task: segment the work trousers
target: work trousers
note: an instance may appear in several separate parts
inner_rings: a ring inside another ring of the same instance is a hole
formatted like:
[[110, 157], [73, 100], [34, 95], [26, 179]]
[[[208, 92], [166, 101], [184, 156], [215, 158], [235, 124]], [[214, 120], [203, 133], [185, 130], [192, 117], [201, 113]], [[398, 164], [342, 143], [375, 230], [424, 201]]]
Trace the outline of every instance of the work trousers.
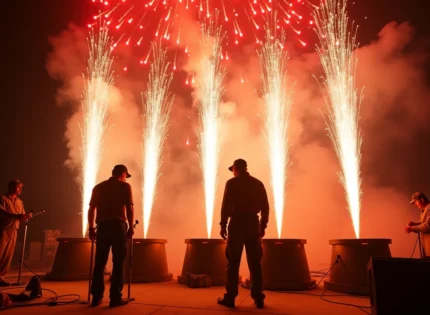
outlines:
[[260, 300], [265, 298], [265, 295], [262, 293], [263, 289], [263, 279], [261, 263], [262, 253], [261, 241], [259, 231], [259, 221], [257, 216], [246, 216], [244, 217], [234, 217], [230, 219], [228, 230], [228, 235], [226, 252], [226, 256], [228, 261], [226, 283], [226, 298], [234, 299], [238, 294], [238, 288], [239, 270], [243, 248], [245, 247], [248, 265], [251, 276], [251, 281], [252, 285], [251, 290], [251, 297], [256, 300]]
[[110, 289], [110, 299], [120, 299], [122, 296], [122, 291], [124, 283], [124, 264], [126, 256], [127, 238], [127, 224], [123, 221], [105, 221], [97, 223], [97, 238], [95, 262], [92, 281], [91, 294], [95, 297], [103, 297], [105, 288], [104, 283], [104, 274], [106, 265], [111, 247], [112, 247], [113, 266]]
[[0, 280], [4, 280], [4, 278], [10, 267], [14, 252], [16, 243], [17, 235], [17, 230], [13, 229], [0, 229]]

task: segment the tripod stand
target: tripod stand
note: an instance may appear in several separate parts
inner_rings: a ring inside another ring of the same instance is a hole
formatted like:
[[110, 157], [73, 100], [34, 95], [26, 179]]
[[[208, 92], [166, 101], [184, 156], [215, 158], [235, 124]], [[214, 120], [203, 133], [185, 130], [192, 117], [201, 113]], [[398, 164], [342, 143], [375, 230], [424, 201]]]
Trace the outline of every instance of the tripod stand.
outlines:
[[[33, 215], [29, 218], [25, 220], [24, 238], [23, 241], [21, 253], [20, 264], [19, 269], [18, 278], [17, 282], [10, 284], [13, 286], [19, 286], [24, 285], [27, 283], [25, 282], [21, 282], [22, 270], [24, 255], [25, 250], [27, 233], [29, 220], [31, 218], [33, 218], [38, 215], [45, 213], [45, 210], [43, 210]], [[32, 214], [33, 213], [33, 209], [29, 212]]]
[[424, 251], [422, 247], [421, 238], [421, 233], [419, 232], [417, 233], [418, 235], [419, 248], [420, 252], [420, 258], [423, 259], [424, 257]]

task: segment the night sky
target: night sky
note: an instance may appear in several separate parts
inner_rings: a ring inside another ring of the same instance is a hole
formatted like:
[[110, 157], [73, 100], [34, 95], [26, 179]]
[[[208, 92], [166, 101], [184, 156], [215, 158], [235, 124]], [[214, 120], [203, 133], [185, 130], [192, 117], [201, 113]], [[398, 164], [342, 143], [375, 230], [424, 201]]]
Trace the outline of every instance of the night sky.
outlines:
[[[2, 110], [0, 128], [2, 147], [0, 171], [1, 177], [0, 186], [5, 190], [10, 179], [17, 178], [23, 181], [25, 185], [22, 196], [27, 210], [34, 209], [36, 212], [44, 208], [47, 212], [44, 218], [34, 218], [34, 227], [29, 228], [31, 237], [42, 240], [42, 229], [57, 228], [67, 230], [70, 224], [81, 224], [76, 215], [80, 208], [80, 193], [71, 173], [64, 165], [67, 155], [67, 149], [64, 141], [65, 121], [70, 115], [70, 108], [57, 106], [55, 100], [56, 90], [60, 84], [49, 77], [45, 67], [48, 54], [51, 49], [47, 37], [58, 35], [72, 21], [78, 25], [85, 23], [89, 14], [88, 0], [18, 0], [1, 2], [2, 26]], [[360, 25], [358, 37], [360, 43], [365, 44], [375, 39], [380, 29], [390, 21], [409, 21], [417, 30], [416, 40], [421, 43], [426, 42], [430, 34], [429, 4], [427, 0], [356, 0], [349, 12], [353, 19], [358, 21]], [[430, 167], [428, 163], [430, 124], [428, 130], [424, 130], [411, 139], [407, 148], [392, 148], [393, 150], [408, 151], [396, 156], [384, 156], [384, 163], [398, 163], [399, 167], [410, 170], [409, 176], [404, 183], [387, 180], [385, 184], [407, 190], [408, 194], [418, 189], [430, 193]], [[422, 106], [429, 106], [428, 100], [422, 100]], [[365, 21], [362, 16], [368, 17]]]

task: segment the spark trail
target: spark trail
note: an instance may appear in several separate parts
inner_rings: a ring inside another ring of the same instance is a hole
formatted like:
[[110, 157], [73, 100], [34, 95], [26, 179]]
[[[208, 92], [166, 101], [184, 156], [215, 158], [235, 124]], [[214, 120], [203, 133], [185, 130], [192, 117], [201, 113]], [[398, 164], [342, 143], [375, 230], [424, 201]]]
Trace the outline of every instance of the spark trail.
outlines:
[[285, 37], [285, 32], [282, 30], [279, 36], [276, 34], [277, 14], [275, 11], [266, 24], [266, 39], [258, 53], [262, 75], [263, 88], [262, 89], [265, 108], [265, 129], [264, 134], [268, 151], [268, 157], [270, 166], [271, 182], [277, 226], [278, 238], [281, 238], [285, 199], [285, 189], [289, 159], [288, 132], [288, 121], [292, 102], [290, 96], [291, 92], [287, 84], [288, 79], [287, 70], [288, 52], [284, 49]]
[[95, 186], [100, 165], [101, 157], [103, 146], [103, 139], [106, 131], [108, 115], [109, 97], [110, 89], [113, 83], [113, 75], [112, 66], [113, 58], [111, 55], [111, 39], [108, 34], [108, 28], [103, 24], [97, 33], [92, 31], [88, 40], [89, 52], [89, 56], [87, 68], [87, 77], [84, 77], [85, 83], [82, 99], [83, 121], [81, 128], [82, 145], [81, 149], [82, 167], [82, 229], [83, 237], [85, 237], [87, 226], [87, 217], [88, 209], [93, 187]]
[[203, 182], [205, 197], [205, 202], [206, 218], [208, 238], [210, 238], [211, 234], [217, 183], [217, 178], [219, 162], [219, 155], [220, 143], [219, 138], [220, 120], [221, 118], [219, 109], [222, 97], [224, 93], [223, 81], [225, 74], [225, 70], [220, 63], [222, 54], [221, 50], [224, 34], [221, 27], [217, 26], [213, 19], [209, 21], [202, 23], [201, 28], [202, 35], [201, 46], [203, 54], [200, 64], [200, 74], [197, 79], [197, 85], [199, 92], [199, 99], [198, 101], [201, 126], [199, 133], [199, 141], [200, 159], [203, 176]]
[[329, 110], [328, 131], [338, 157], [341, 167], [339, 176], [344, 188], [349, 212], [351, 216], [356, 238], [360, 236], [360, 214], [361, 194], [360, 161], [361, 155], [360, 151], [362, 140], [360, 135], [358, 122], [359, 118], [359, 109], [362, 97], [358, 95], [355, 84], [357, 57], [354, 52], [356, 46], [356, 26], [353, 27], [353, 35], [348, 30], [348, 17], [346, 9], [347, 0], [325, 0], [314, 12], [316, 31], [321, 44], [316, 48], [326, 75], [323, 85], [327, 104], [331, 104]]
[[[206, 18], [212, 18], [219, 11], [220, 21], [228, 36], [223, 44], [231, 44], [238, 45], [255, 40], [259, 42], [264, 16], [269, 12], [280, 10], [280, 26], [287, 28], [289, 32], [301, 45], [306, 46], [306, 30], [311, 27], [314, 22], [310, 20], [306, 0], [175, 0], [88, 0], [95, 12], [99, 12], [92, 17], [97, 21], [101, 18], [108, 23], [116, 37], [116, 44], [143, 46], [157, 38], [178, 43], [182, 41], [181, 34], [186, 33], [187, 29], [181, 29], [181, 20], [185, 14], [199, 20]], [[90, 20], [87, 26], [91, 27], [98, 23]], [[171, 31], [175, 28], [180, 28], [178, 33]]]
[[170, 63], [167, 62], [167, 55], [166, 50], [161, 47], [161, 44], [152, 43], [153, 61], [150, 66], [149, 79], [147, 86], [147, 90], [143, 93], [144, 123], [143, 144], [143, 179], [142, 194], [144, 233], [144, 238], [146, 238], [149, 226], [156, 189], [157, 183], [160, 176], [160, 169], [162, 162], [161, 157], [163, 146], [168, 129], [168, 121], [172, 104], [174, 99], [169, 93], [169, 88], [173, 75], [168, 69]]

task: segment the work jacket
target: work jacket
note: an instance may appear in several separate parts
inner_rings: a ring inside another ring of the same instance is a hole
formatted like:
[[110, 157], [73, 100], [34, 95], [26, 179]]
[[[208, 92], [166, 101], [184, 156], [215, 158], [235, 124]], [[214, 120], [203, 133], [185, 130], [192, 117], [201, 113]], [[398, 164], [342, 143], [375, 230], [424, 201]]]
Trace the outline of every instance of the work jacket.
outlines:
[[418, 226], [414, 226], [412, 228], [414, 232], [418, 232], [420, 233], [422, 248], [423, 248], [424, 256], [426, 256], [430, 258], [430, 203], [422, 210], [421, 211], [421, 219]]

